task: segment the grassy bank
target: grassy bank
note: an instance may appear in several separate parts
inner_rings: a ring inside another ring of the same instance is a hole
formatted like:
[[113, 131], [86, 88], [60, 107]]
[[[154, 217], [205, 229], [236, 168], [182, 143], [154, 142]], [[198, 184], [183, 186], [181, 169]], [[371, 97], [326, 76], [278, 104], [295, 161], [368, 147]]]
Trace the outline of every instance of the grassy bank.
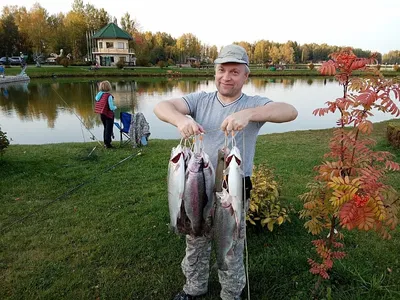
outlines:
[[[178, 68], [173, 66], [164, 68], [154, 67], [140, 67], [119, 69], [115, 67], [102, 67], [98, 70], [94, 70], [87, 66], [71, 66], [67, 67], [43, 65], [42, 67], [38, 68], [33, 65], [27, 68], [27, 74], [32, 78], [47, 78], [56, 76], [59, 77], [100, 77], [115, 76], [146, 77], [214, 77], [214, 71], [213, 67], [200, 69], [192, 68]], [[252, 67], [250, 76], [321, 76], [317, 70], [295, 69], [280, 70], [272, 71], [265, 68], [260, 68]], [[6, 75], [17, 75], [22, 69], [18, 66], [14, 66], [6, 69]], [[400, 72], [388, 71], [382, 71], [385, 76], [399, 76]]]
[[[39, 145], [10, 145], [0, 163], [0, 235], [0, 299], [169, 299], [180, 290], [184, 282], [180, 267], [185, 247], [184, 239], [167, 231], [169, 219], [166, 184], [166, 170], [171, 148], [179, 142], [171, 140], [151, 140], [140, 155], [129, 147], [105, 150], [99, 146], [91, 153], [97, 143], [82, 143]], [[303, 228], [304, 220], [299, 220], [297, 212], [293, 212], [291, 216], [292, 221], [277, 228], [272, 232], [248, 227], [249, 278], [252, 299], [310, 299], [314, 278], [308, 271], [307, 258], [314, 255], [310, 241], [314, 238]], [[400, 263], [399, 259], [400, 233], [397, 228], [392, 240], [384, 241], [373, 233], [345, 232], [345, 248], [349, 256], [335, 266], [331, 281], [332, 299], [400, 299]], [[282, 188], [281, 193], [284, 202], [292, 204], [297, 211], [302, 207], [297, 195], [306, 191], [306, 184], [314, 177], [313, 166], [320, 163], [332, 130], [311, 130], [259, 136], [255, 164], [265, 163], [272, 168]], [[373, 136], [377, 141], [377, 149], [393, 152], [397, 157], [395, 161], [400, 162], [400, 151], [390, 147], [385, 138], [386, 122], [375, 124]], [[218, 299], [219, 287], [215, 268], [211, 273], [209, 293], [202, 299]], [[400, 191], [400, 173], [390, 173], [388, 182]]]

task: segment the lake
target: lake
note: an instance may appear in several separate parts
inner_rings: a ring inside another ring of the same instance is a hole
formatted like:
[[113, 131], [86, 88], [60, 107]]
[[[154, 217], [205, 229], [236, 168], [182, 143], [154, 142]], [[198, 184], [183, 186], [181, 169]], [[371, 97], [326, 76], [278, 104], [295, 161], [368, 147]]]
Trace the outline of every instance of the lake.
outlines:
[[[93, 134], [96, 139], [102, 141], [103, 128], [98, 116], [93, 112], [98, 80], [57, 78], [42, 80], [32, 80], [28, 83], [10, 85], [5, 88], [1, 88], [0, 99], [0, 128], [5, 131], [12, 144], [42, 144], [68, 142], [88, 142]], [[330, 114], [323, 117], [312, 116], [312, 111], [317, 108], [324, 107], [326, 101], [333, 101], [337, 98], [342, 96], [342, 88], [334, 79], [314, 78], [280, 78], [250, 78], [243, 88], [243, 92], [249, 95], [259, 94], [267, 97], [275, 101], [281, 101], [289, 103], [295, 106], [299, 113], [298, 117], [294, 122], [280, 124], [266, 123], [261, 130], [260, 134], [274, 133], [301, 130], [333, 128], [340, 114]], [[151, 79], [147, 78], [139, 79], [118, 79], [110, 78], [117, 107], [116, 116], [118, 122], [119, 111], [142, 112], [150, 125], [151, 138], [162, 139], [176, 139], [180, 137], [176, 128], [159, 120], [153, 113], [154, 106], [160, 101], [182, 96], [188, 93], [199, 91], [215, 91], [214, 81], [210, 79]], [[375, 111], [371, 121], [375, 122], [391, 119], [391, 115]], [[114, 131], [116, 140], [119, 141], [119, 134], [116, 127]]]

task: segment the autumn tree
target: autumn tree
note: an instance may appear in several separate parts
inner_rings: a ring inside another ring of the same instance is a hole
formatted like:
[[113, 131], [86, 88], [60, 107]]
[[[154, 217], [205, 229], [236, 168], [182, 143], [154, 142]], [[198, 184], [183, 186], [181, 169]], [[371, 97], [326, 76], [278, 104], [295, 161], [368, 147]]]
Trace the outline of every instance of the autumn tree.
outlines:
[[71, 48], [67, 46], [68, 38], [68, 34], [67, 30], [64, 25], [65, 17], [63, 13], [60, 13], [49, 16], [48, 21], [49, 26], [51, 29], [48, 36], [46, 48], [44, 52], [48, 55], [51, 53], [56, 53], [57, 55], [60, 51], [60, 49], [66, 49]]
[[270, 43], [269, 42], [264, 40], [260, 40], [255, 43], [254, 50], [254, 54], [253, 59], [254, 57], [254, 62], [258, 63], [262, 63], [262, 64], [269, 60], [268, 48]]
[[45, 46], [48, 42], [49, 32], [50, 34], [50, 28], [48, 22], [48, 15], [47, 10], [41, 7], [39, 3], [35, 3], [31, 9], [27, 14], [21, 21], [21, 31], [24, 31], [32, 48], [31, 47], [32, 51], [38, 53], [42, 53]]
[[77, 11], [70, 11], [64, 19], [64, 25], [67, 32], [68, 33], [67, 38], [67, 45], [65, 50], [64, 48], [64, 54], [71, 53], [74, 58], [78, 58], [86, 53], [86, 43], [85, 36], [87, 29], [86, 20], [85, 22], [84, 14], [79, 10]]
[[290, 64], [294, 63], [294, 49], [292, 48], [292, 44], [291, 42], [287, 42], [279, 47], [279, 49], [281, 53], [281, 58], [283, 62]]
[[111, 17], [104, 8], [98, 9], [94, 7], [94, 6], [90, 4], [86, 4], [83, 11], [84, 11], [86, 23], [87, 30], [90, 32], [92, 31], [96, 31], [107, 25], [110, 21]]
[[19, 34], [17, 24], [16, 26], [14, 16], [10, 14], [1, 19], [1, 22], [0, 37], [2, 37], [0, 45], [0, 48], [1, 52], [5, 53], [6, 56], [12, 56], [18, 50], [16, 46], [19, 42]]
[[218, 50], [216, 46], [214, 45], [210, 47], [209, 50], [209, 56], [212, 61], [214, 61], [218, 56]]
[[186, 62], [187, 58], [190, 57], [200, 57], [200, 54], [201, 44], [196, 36], [190, 33], [186, 33], [188, 34], [184, 34], [177, 39], [176, 46], [179, 54], [180, 60], [180, 62]]
[[392, 64], [400, 64], [400, 50], [395, 50], [397, 51], [389, 51], [387, 54], [383, 55], [383, 59], [382, 61], [383, 63]]
[[269, 55], [273, 64], [278, 64], [280, 61], [282, 57], [282, 54], [280, 50], [278, 45], [274, 44], [269, 49]]
[[390, 238], [390, 231], [395, 230], [398, 223], [398, 213], [400, 198], [398, 192], [384, 182], [385, 174], [389, 171], [400, 171], [400, 165], [392, 160], [394, 156], [389, 152], [381, 151], [373, 151], [374, 141], [366, 137], [373, 131], [373, 124], [368, 118], [373, 115], [373, 109], [391, 114], [397, 118], [400, 114], [400, 110], [394, 100], [400, 100], [400, 87], [398, 78], [387, 79], [375, 68], [369, 68], [368, 71], [373, 74], [360, 78], [352, 76], [353, 71], [362, 71], [367, 69], [367, 65], [374, 64], [376, 59], [375, 54], [368, 58], [358, 58], [349, 47], [333, 53], [330, 60], [322, 64], [320, 71], [323, 75], [335, 76], [339, 83], [343, 88], [343, 93], [340, 97], [326, 103], [327, 107], [314, 110], [313, 115], [322, 116], [332, 113], [338, 113], [337, 127], [334, 131], [329, 144], [330, 150], [321, 164], [315, 167], [317, 174], [314, 181], [308, 185], [309, 191], [300, 196], [304, 204], [304, 208], [301, 212], [300, 217], [306, 219], [305, 226], [309, 232], [320, 237], [312, 242], [319, 259], [308, 258], [311, 273], [319, 276], [315, 288], [315, 292], [319, 290], [322, 279], [327, 279], [335, 261], [343, 258], [346, 254], [343, 250], [344, 245], [342, 242], [344, 230], [375, 231], [385, 238]]

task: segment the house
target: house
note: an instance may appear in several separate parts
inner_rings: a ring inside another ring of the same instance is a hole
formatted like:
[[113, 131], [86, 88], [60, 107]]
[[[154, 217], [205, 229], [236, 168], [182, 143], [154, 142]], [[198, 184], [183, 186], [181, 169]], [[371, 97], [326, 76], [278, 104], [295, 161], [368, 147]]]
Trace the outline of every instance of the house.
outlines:
[[127, 65], [135, 65], [136, 61], [136, 57], [133, 49], [129, 49], [129, 41], [133, 39], [128, 33], [120, 28], [114, 23], [110, 23], [102, 28], [93, 35], [92, 38], [95, 42], [96, 47], [91, 51], [97, 64], [104, 66], [111, 66], [115, 65], [120, 59]]

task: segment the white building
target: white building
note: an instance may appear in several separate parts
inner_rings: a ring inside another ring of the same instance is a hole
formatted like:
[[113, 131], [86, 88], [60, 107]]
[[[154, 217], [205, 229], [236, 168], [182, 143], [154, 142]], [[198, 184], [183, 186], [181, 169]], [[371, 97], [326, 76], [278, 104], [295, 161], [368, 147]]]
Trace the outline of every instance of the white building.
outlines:
[[129, 41], [133, 39], [131, 35], [126, 32], [113, 23], [110, 23], [95, 33], [91, 38], [95, 40], [96, 48], [94, 48], [92, 52], [96, 62], [102, 66], [111, 66], [115, 65], [118, 61], [122, 60], [125, 65], [135, 65], [136, 61], [134, 50], [129, 48]]

